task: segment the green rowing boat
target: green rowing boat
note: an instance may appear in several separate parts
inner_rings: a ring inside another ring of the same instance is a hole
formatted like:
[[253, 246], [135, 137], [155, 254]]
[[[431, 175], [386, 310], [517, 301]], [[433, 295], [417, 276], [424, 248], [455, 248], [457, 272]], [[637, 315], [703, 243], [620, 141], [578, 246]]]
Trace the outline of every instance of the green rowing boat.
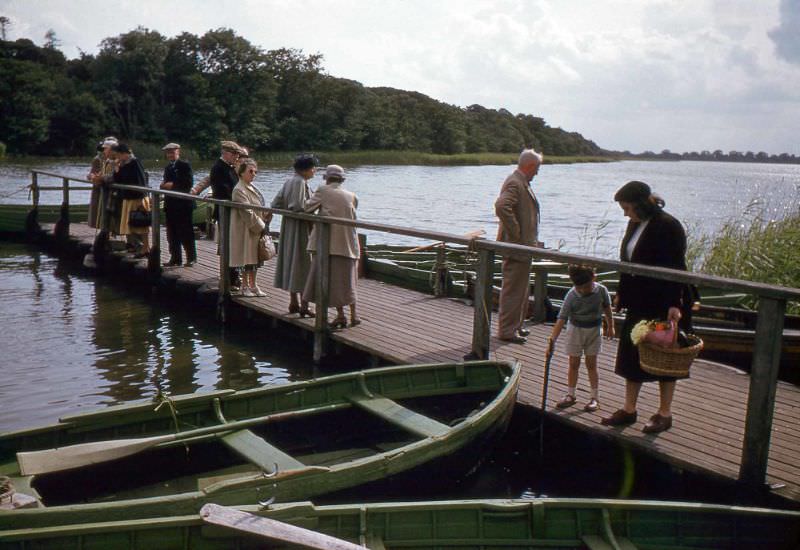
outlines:
[[[482, 550], [493, 548], [543, 549], [587, 549], [591, 550], [636, 549], [644, 550], [715, 549], [748, 550], [797, 549], [800, 545], [800, 512], [707, 504], [589, 499], [535, 499], [393, 503], [316, 506], [308, 502], [275, 505], [267, 508], [252, 506], [231, 509], [211, 504], [203, 508], [200, 513], [180, 516], [103, 522], [80, 521], [72, 525], [49, 527], [0, 529], [0, 550], [84, 548], [112, 548], [120, 550], [184, 549], [249, 549], [273, 547], [277, 540], [303, 542], [310, 548], [351, 548], [352, 543], [375, 549], [411, 548], [416, 549], [450, 548]], [[299, 538], [290, 529], [275, 529], [276, 524], [294, 526]], [[301, 539], [303, 529], [316, 532]]]
[[14, 492], [0, 508], [0, 529], [192, 514], [205, 504], [241, 505], [272, 500], [283, 502], [300, 500], [399, 474], [431, 462], [451, 468], [452, 455], [458, 451], [470, 458], [471, 466], [506, 428], [515, 403], [521, 368], [517, 362], [480, 361], [476, 362], [385, 367], [276, 386], [238, 391], [229, 390], [172, 397], [162, 402], [139, 402], [63, 417], [58, 424], [0, 435], [0, 476], [8, 477]]
[[[11, 234], [24, 233], [26, 229], [26, 222], [32, 209], [31, 204], [0, 204], [0, 234]], [[36, 219], [40, 225], [56, 223], [60, 219], [61, 205], [39, 204]], [[88, 212], [88, 204], [70, 205], [70, 221], [76, 223], [82, 223], [87, 220]], [[197, 226], [207, 223], [207, 206], [200, 206], [193, 211], [193, 224]]]

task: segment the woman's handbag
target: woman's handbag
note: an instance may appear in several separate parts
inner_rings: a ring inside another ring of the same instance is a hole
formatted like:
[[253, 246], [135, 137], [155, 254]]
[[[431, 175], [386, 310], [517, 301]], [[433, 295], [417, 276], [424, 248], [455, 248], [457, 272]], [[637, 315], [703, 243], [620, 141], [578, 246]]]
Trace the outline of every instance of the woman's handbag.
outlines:
[[147, 211], [139, 210], [132, 210], [129, 215], [128, 225], [132, 227], [150, 227], [152, 223], [152, 219], [151, 212]]
[[259, 262], [263, 262], [268, 261], [277, 255], [276, 249], [271, 237], [267, 234], [261, 236], [258, 242], [258, 258]]

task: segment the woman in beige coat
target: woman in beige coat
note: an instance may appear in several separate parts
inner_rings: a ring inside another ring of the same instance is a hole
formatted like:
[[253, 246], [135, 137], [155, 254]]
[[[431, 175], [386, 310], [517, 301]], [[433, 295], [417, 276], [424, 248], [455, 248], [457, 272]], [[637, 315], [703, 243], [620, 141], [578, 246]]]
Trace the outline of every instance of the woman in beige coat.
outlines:
[[[258, 259], [258, 243], [260, 238], [268, 229], [268, 225], [271, 220], [272, 214], [254, 210], [237, 208], [232, 209], [230, 227], [230, 268], [242, 268], [242, 295], [247, 297], [262, 296], [267, 296], [256, 284], [256, 273], [260, 263]], [[265, 203], [263, 196], [253, 184], [257, 171], [257, 163], [250, 158], [241, 163], [238, 169], [239, 181], [232, 191], [232, 201], [264, 207]]]
[[[331, 328], [343, 328], [348, 325], [344, 313], [343, 306], [350, 305], [350, 326], [356, 326], [361, 322], [356, 313], [357, 262], [359, 257], [359, 245], [355, 227], [333, 224], [330, 233], [330, 268], [329, 305], [337, 309], [337, 316], [331, 324]], [[305, 205], [305, 212], [314, 212], [318, 210], [321, 215], [355, 220], [358, 201], [355, 194], [340, 187], [345, 178], [343, 167], [329, 164], [323, 177], [326, 181], [326, 185], [321, 185]], [[303, 293], [303, 300], [314, 302], [315, 281], [318, 262], [316, 255], [316, 225], [309, 238], [308, 250], [314, 254], [310, 272], [307, 279]]]

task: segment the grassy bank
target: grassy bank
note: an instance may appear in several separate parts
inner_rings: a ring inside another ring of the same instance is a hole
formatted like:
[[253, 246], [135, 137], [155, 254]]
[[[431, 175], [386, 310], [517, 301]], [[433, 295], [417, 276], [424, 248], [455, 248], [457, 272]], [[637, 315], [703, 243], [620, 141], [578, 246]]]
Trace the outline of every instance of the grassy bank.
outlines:
[[[742, 219], [728, 220], [716, 234], [709, 236], [703, 235], [691, 238], [689, 256], [693, 262], [692, 269], [703, 273], [796, 288], [800, 288], [800, 264], [797, 260], [797, 251], [800, 247], [800, 209], [797, 205], [799, 196], [784, 204], [794, 205], [781, 215], [769, 217], [770, 209], [758, 201], [753, 201]], [[791, 302], [787, 304], [787, 313], [800, 314], [800, 303]], [[752, 299], [746, 306], [757, 308], [756, 300]]]
[[[413, 151], [337, 151], [333, 152], [317, 152], [321, 165], [334, 164], [340, 164], [346, 166], [369, 165], [411, 165], [444, 166], [492, 165], [509, 165], [517, 162], [518, 154], [512, 153], [478, 153], [447, 155], [442, 155]], [[547, 156], [543, 159], [545, 164], [565, 164], [595, 162], [611, 162], [617, 159], [606, 157], [579, 156], [571, 157]], [[258, 161], [266, 166], [283, 167], [291, 164], [295, 153], [268, 153], [254, 155]]]

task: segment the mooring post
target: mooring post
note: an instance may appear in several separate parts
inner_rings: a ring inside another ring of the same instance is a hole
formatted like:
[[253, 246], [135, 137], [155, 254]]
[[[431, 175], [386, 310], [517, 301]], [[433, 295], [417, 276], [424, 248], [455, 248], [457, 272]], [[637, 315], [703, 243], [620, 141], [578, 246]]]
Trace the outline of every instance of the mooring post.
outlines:
[[214, 229], [213, 211], [213, 207], [208, 203], [202, 203], [206, 210], [206, 220], [205, 224], [206, 228], [206, 238], [210, 240], [214, 240], [214, 235], [215, 227]]
[[739, 476], [739, 480], [750, 486], [755, 487], [766, 483], [766, 477], [772, 424], [782, 343], [786, 300], [782, 299], [767, 298], [762, 296], [759, 300], [759, 304], [749, 388], [745, 427]]
[[494, 250], [484, 249], [479, 249], [477, 271], [474, 289], [474, 314], [471, 359], [489, 359], [492, 304], [493, 272], [495, 255]]
[[65, 177], [62, 180], [62, 204], [60, 210], [60, 215], [58, 220], [55, 225], [54, 232], [57, 239], [62, 240], [66, 240], [69, 235], [70, 216], [69, 213], [69, 178]]
[[227, 319], [226, 311], [230, 295], [230, 280], [229, 273], [230, 253], [229, 242], [230, 220], [230, 207], [220, 204], [219, 209], [218, 240], [218, 246], [220, 259], [219, 270], [218, 318], [221, 322], [225, 323]]
[[315, 291], [315, 309], [316, 313], [314, 335], [313, 361], [318, 364], [327, 353], [328, 325], [327, 313], [329, 301], [330, 279], [330, 239], [331, 227], [329, 223], [323, 222], [316, 222], [316, 253], [313, 260], [316, 264]]
[[151, 218], [152, 240], [150, 251], [148, 258], [148, 270], [152, 279], [156, 279], [161, 275], [160, 255], [160, 243], [161, 245], [160, 232], [161, 196], [157, 193], [151, 193]]

